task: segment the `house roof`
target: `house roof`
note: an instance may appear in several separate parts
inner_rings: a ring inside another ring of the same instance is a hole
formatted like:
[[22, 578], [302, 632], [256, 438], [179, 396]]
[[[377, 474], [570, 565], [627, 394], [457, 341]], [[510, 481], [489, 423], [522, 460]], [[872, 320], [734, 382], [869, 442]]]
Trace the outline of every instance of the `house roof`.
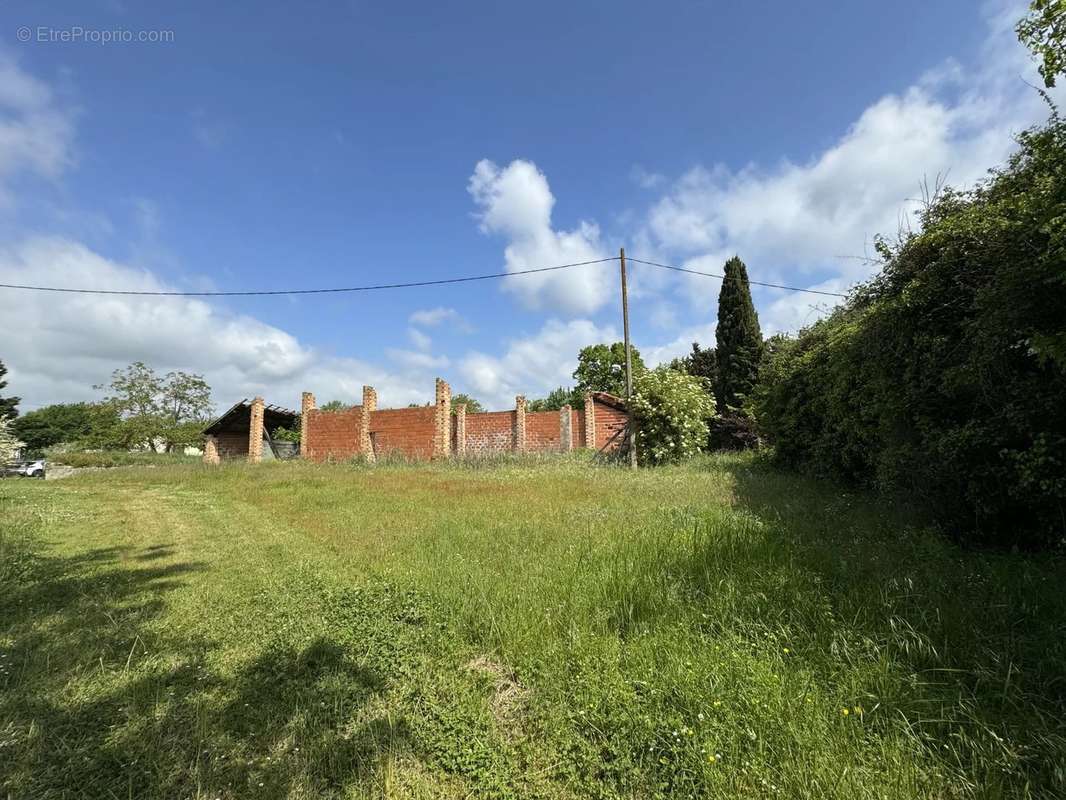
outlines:
[[612, 394], [604, 392], [591, 392], [592, 396], [594, 400], [613, 407], [619, 410], [625, 411], [626, 407], [625, 400]]
[[[227, 411], [209, 425], [202, 430], [205, 435], [216, 435], [222, 433], [246, 433], [250, 430], [251, 410], [251, 402], [245, 399], [236, 403]], [[264, 405], [264, 428], [271, 431], [278, 427], [290, 427], [295, 424], [298, 417], [298, 412], [272, 405]]]

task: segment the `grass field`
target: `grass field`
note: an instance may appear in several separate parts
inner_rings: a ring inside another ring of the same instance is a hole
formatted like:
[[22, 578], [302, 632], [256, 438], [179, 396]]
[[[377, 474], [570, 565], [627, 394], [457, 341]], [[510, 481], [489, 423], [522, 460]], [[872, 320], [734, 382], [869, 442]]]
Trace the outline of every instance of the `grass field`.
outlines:
[[918, 526], [908, 514], [824, 484], [780, 474], [747, 457], [729, 456], [635, 474], [581, 460], [472, 466], [318, 466], [300, 463], [112, 469], [54, 482], [0, 481], [0, 796], [5, 798], [516, 797], [1052, 798], [1066, 796], [1066, 566], [1059, 558], [965, 552]]

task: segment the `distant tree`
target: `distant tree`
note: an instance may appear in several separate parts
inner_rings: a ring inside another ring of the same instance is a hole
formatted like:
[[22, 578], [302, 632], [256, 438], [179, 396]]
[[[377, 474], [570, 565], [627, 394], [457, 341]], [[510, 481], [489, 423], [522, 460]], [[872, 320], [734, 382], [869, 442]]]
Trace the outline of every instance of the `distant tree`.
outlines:
[[741, 412], [745, 402], [750, 396], [757, 379], [762, 347], [762, 339], [758, 319], [751, 296], [746, 267], [738, 257], [734, 256], [725, 264], [725, 275], [719, 295], [716, 335], [716, 357], [717, 371], [715, 387], [716, 408], [720, 414]]
[[31, 451], [37, 452], [54, 445], [69, 443], [98, 445], [110, 436], [113, 428], [119, 423], [118, 414], [113, 405], [105, 403], [56, 403], [22, 415], [12, 423], [12, 430]]
[[[18, 397], [4, 397], [0, 396], [0, 419], [13, 419], [18, 416], [17, 406], [22, 398]], [[7, 372], [5, 365], [0, 360], [0, 390], [2, 390], [7, 386], [7, 382], [4, 378]]]
[[572, 408], [582, 408], [584, 401], [584, 394], [577, 388], [558, 387], [550, 392], [545, 398], [533, 399], [527, 403], [527, 410], [533, 412], [558, 410], [569, 404]]
[[686, 356], [675, 359], [670, 363], [670, 368], [705, 380], [708, 392], [712, 392], [717, 381], [718, 370], [717, 365], [717, 356], [715, 348], [701, 348], [699, 344], [694, 342], [692, 346], [692, 351]]
[[1066, 0], [1033, 0], [1030, 4], [1028, 14], [1020, 20], [1016, 27], [1019, 40], [1028, 48], [1041, 63], [1039, 71], [1047, 88], [1053, 88], [1059, 75], [1066, 74]]
[[213, 410], [210, 388], [202, 376], [173, 370], [162, 379], [159, 400], [162, 422], [160, 437], [164, 440], [167, 453], [176, 448], [200, 443], [202, 429], [209, 419]]
[[334, 399], [327, 402], [320, 406], [318, 410], [329, 412], [347, 411], [353, 407], [353, 404], [346, 403], [338, 399]]
[[115, 439], [111, 442], [111, 446], [128, 448], [152, 446], [161, 428], [160, 413], [157, 397], [161, 394], [161, 383], [154, 370], [142, 362], [135, 362], [125, 369], [113, 371], [110, 384], [93, 386], [98, 390], [110, 391], [103, 401], [114, 408], [123, 420], [121, 430], [115, 431]]
[[168, 452], [176, 447], [199, 442], [200, 429], [211, 413], [210, 388], [202, 376], [179, 371], [171, 372], [160, 378], [153, 369], [142, 362], [135, 362], [125, 369], [113, 371], [110, 385], [94, 387], [111, 390], [104, 402], [113, 408], [122, 418], [122, 424], [114, 433], [113, 446], [140, 447], [155, 447], [157, 442], [162, 442]]
[[[621, 397], [625, 397], [625, 346], [621, 341], [608, 345], [602, 343], [585, 347], [579, 353], [578, 366], [572, 375], [577, 383], [576, 390], [582, 397], [589, 392], [602, 391]], [[634, 382], [647, 369], [636, 347], [631, 347], [631, 365]]]
[[466, 405], [466, 413], [470, 414], [475, 413], [481, 413], [486, 410], [481, 403], [476, 399], [464, 393], [455, 394], [451, 399], [451, 403], [452, 413], [455, 414], [458, 405]]

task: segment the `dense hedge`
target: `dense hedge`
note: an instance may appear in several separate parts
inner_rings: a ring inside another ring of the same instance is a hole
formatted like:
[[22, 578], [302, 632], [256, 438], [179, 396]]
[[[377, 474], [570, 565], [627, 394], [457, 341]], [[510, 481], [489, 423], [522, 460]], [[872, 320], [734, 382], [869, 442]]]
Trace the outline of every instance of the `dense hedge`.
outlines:
[[1028, 547], [1061, 544], [1066, 538], [1066, 124], [1054, 116], [1046, 127], [1021, 134], [1016, 156], [973, 191], [944, 193], [923, 212], [921, 232], [892, 247], [879, 245], [887, 263], [879, 276], [856, 292], [836, 313], [802, 332], [795, 341], [775, 341], [766, 360], [756, 402], [756, 416], [782, 462], [907, 494], [935, 512], [959, 537], [978, 542]]

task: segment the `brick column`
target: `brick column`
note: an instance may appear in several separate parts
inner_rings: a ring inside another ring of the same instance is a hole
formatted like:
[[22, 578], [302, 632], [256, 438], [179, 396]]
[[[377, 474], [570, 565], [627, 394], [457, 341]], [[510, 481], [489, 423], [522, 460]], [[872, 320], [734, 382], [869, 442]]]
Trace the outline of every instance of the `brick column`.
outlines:
[[573, 448], [573, 438], [571, 408], [569, 405], [564, 405], [560, 410], [560, 438], [561, 450], [564, 452], [570, 452]]
[[433, 459], [446, 458], [450, 455], [451, 435], [451, 397], [449, 384], [440, 378], [436, 380], [436, 396], [435, 432], [433, 452]]
[[207, 435], [205, 441], [202, 460], [204, 464], [216, 465], [220, 463], [220, 458], [217, 445], [217, 438], [213, 435]]
[[376, 458], [370, 433], [372, 413], [377, 410], [377, 397], [376, 390], [369, 386], [363, 386], [361, 421], [360, 448], [368, 463], [374, 463]]
[[259, 463], [262, 458], [262, 452], [264, 413], [264, 401], [262, 397], [257, 397], [252, 400], [250, 419], [248, 458], [248, 463]]
[[466, 404], [460, 404], [456, 407], [455, 422], [455, 451], [457, 455], [464, 456], [466, 452]]
[[516, 397], [515, 436], [514, 448], [516, 452], [524, 452], [526, 449], [526, 398], [520, 395]]
[[595, 403], [592, 394], [590, 393], [585, 395], [584, 407], [585, 440], [584, 445], [586, 448], [595, 449], [596, 445]]
[[310, 443], [310, 412], [315, 410], [315, 398], [313, 393], [309, 392], [302, 392], [301, 407], [300, 430], [301, 435], [300, 450], [300, 457], [307, 460], [313, 456]]

